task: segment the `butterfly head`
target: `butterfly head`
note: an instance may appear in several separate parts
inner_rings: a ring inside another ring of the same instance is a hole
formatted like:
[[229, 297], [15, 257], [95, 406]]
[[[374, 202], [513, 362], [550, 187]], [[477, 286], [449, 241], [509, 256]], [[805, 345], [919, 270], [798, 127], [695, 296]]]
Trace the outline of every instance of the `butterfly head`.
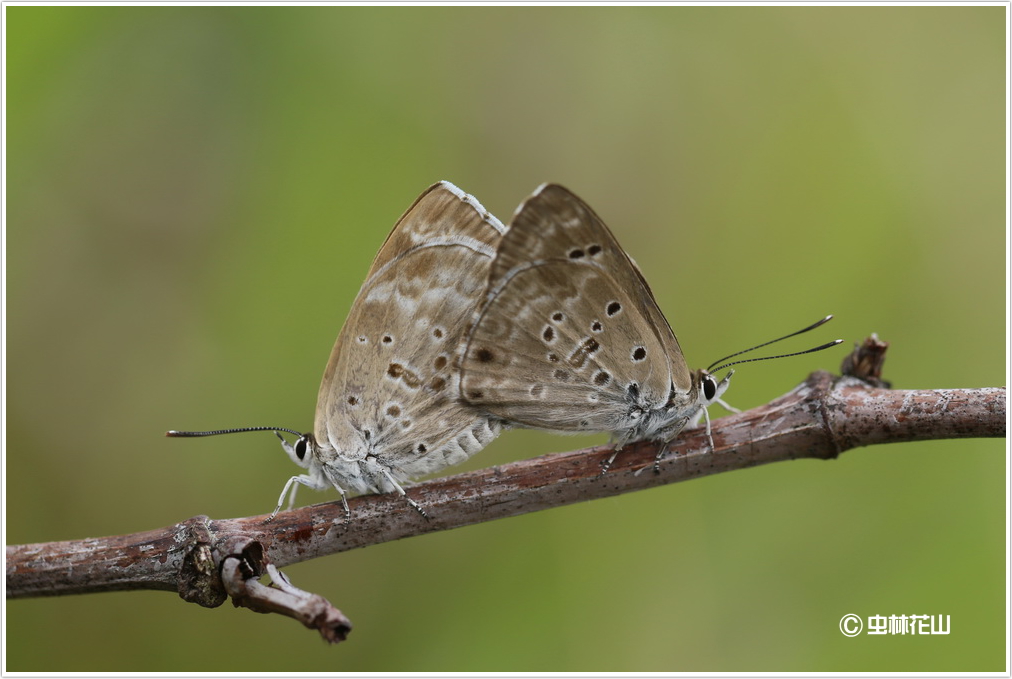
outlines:
[[690, 396], [696, 396], [689, 404], [691, 408], [705, 408], [720, 400], [721, 396], [725, 393], [729, 385], [730, 379], [735, 372], [731, 369], [724, 378], [718, 381], [716, 377], [703, 368], [691, 374], [692, 386], [689, 392]]
[[294, 443], [290, 443], [275, 430], [275, 434], [281, 442], [283, 448], [293, 462], [300, 467], [309, 469], [316, 458], [314, 454], [317, 446], [315, 439], [312, 432], [301, 433]]
[[667, 441], [673, 439], [685, 426], [695, 426], [704, 415], [705, 409], [719, 400], [729, 386], [732, 370], [720, 381], [705, 369], [700, 369], [690, 374], [691, 383], [688, 390], [680, 389], [672, 384], [667, 402], [660, 408], [650, 409], [645, 417], [624, 438], [628, 440], [648, 439]]

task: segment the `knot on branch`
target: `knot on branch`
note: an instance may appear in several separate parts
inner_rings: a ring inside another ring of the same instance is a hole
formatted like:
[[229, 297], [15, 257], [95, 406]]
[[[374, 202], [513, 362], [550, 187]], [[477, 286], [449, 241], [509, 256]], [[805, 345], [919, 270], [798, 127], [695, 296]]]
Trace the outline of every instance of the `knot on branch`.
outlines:
[[[211, 520], [206, 516], [196, 516], [178, 525], [177, 540], [183, 545], [184, 555], [177, 582], [179, 595], [185, 600], [207, 607], [218, 607], [230, 596], [234, 605], [262, 613], [279, 613], [298, 620], [308, 628], [317, 630], [326, 641], [333, 643], [345, 640], [353, 625], [343, 613], [323, 597], [296, 588], [285, 575], [269, 562], [263, 542], [248, 535], [236, 534], [217, 536], [213, 534]], [[271, 581], [265, 585], [261, 580], [266, 574]]]
[[210, 608], [220, 606], [228, 597], [218, 573], [218, 567], [214, 559], [212, 539], [209, 528], [210, 518], [204, 514], [180, 523], [177, 538], [183, 544], [184, 556], [177, 581], [178, 595], [186, 601]]
[[214, 521], [200, 515], [167, 528], [105, 538], [6, 546], [7, 598], [148, 588], [178, 592], [184, 600], [215, 608], [231, 597], [234, 604], [260, 612], [277, 612], [295, 618], [333, 643], [345, 639], [352, 623], [324, 598], [295, 588], [277, 566], [406, 537], [780, 461], [807, 458], [829, 459], [858, 446], [930, 439], [1006, 436], [1006, 388], [946, 389], [900, 391], [883, 388], [882, 367], [887, 344], [872, 336], [844, 362], [842, 378], [818, 371], [786, 395], [750, 410], [712, 421], [712, 439], [705, 428], [685, 429], [673, 443], [641, 442], [626, 445], [605, 474], [601, 464], [616, 455], [614, 445], [546, 455], [411, 485], [411, 493], [433, 518], [425, 522], [395, 493], [352, 498], [350, 523], [340, 500], [282, 512], [268, 525], [264, 516]]

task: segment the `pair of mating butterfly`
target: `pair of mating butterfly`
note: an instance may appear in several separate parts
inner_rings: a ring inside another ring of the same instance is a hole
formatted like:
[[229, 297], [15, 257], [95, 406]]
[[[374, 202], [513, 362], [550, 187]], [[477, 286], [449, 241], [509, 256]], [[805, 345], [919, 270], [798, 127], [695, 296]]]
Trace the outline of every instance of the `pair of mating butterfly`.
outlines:
[[[378, 253], [332, 351], [319, 392], [313, 434], [277, 427], [263, 427], [205, 432], [167, 432], [168, 436], [201, 436], [244, 431], [274, 431], [291, 459], [309, 473], [291, 477], [282, 492], [273, 518], [288, 495], [291, 508], [299, 484], [320, 490], [335, 486], [349, 515], [346, 493], [399, 492], [424, 516], [422, 509], [406, 495], [401, 483], [458, 464], [486, 446], [506, 427], [517, 426], [561, 432], [611, 432], [618, 445], [642, 439], [669, 442], [689, 423], [706, 416], [706, 407], [720, 400], [734, 371], [718, 381], [706, 370], [689, 371], [676, 338], [639, 270], [595, 213], [580, 199], [560, 185], [543, 185], [516, 210], [508, 229], [471, 196], [445, 181], [425, 191], [399, 220]], [[283, 438], [280, 430], [298, 437], [293, 445]], [[827, 318], [787, 338], [821, 325]]]

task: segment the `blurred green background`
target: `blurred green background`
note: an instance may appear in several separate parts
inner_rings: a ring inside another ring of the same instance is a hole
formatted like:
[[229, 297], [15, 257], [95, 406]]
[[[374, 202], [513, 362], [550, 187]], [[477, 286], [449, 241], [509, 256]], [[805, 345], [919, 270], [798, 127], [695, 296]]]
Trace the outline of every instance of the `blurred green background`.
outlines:
[[[832, 325], [787, 350], [842, 336], [847, 345], [827, 353], [740, 367], [727, 399], [742, 409], [757, 406], [789, 390], [813, 369], [837, 369], [848, 348], [874, 331], [891, 344], [885, 375], [898, 388], [1001, 386], [1005, 375], [1005, 7], [475, 7], [469, 8], [7, 7], [6, 542], [52, 541], [154, 529], [203, 513], [221, 519], [267, 512], [294, 468], [269, 434], [191, 441], [163, 439], [164, 429], [263, 425], [311, 428], [317, 388], [331, 346], [374, 254], [400, 214], [433, 181], [450, 179], [503, 219], [542, 181], [563, 182], [593, 206], [640, 264], [694, 368], [834, 312]], [[837, 460], [783, 463], [331, 556], [286, 569], [295, 584], [333, 600], [356, 624], [348, 642], [332, 648], [291, 620], [224, 607], [208, 611], [159, 591], [8, 601], [5, 632], [8, 671], [1002, 671], [1005, 666], [1005, 441], [963, 440], [884, 446], [850, 451]], [[845, 638], [837, 625], [844, 614], [951, 614], [949, 636]], [[477, 468], [606, 440], [512, 431], [461, 468]], [[337, 494], [302, 491], [302, 502], [332, 501]]]

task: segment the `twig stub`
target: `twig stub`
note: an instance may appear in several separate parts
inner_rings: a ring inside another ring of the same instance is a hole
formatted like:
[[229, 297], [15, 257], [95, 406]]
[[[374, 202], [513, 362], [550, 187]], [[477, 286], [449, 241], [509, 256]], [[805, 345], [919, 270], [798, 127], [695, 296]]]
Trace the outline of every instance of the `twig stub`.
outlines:
[[[873, 336], [844, 363], [855, 376], [836, 377], [819, 371], [786, 395], [753, 410], [712, 421], [713, 450], [702, 429], [684, 430], [655, 474], [651, 472], [658, 444], [641, 442], [624, 447], [608, 474], [600, 476], [601, 462], [614, 452], [610, 446], [553, 454], [412, 485], [407, 491], [432, 517], [426, 521], [396, 494], [361, 496], [349, 501], [353, 519], [347, 524], [340, 500], [279, 513], [273, 523], [264, 524], [265, 515], [216, 521], [199, 515], [172, 527], [128, 535], [7, 547], [7, 598], [132, 589], [176, 590], [184, 600], [214, 608], [231, 596], [234, 604], [262, 612], [277, 612], [297, 619], [333, 643], [346, 638], [352, 624], [324, 598], [296, 589], [277, 568], [349, 549], [773, 462], [804, 457], [830, 459], [849, 449], [879, 443], [948, 438], [1005, 436], [1006, 392], [1004, 388], [898, 391], [868, 385], [880, 381], [885, 345]], [[260, 581], [269, 574], [270, 585]]]

